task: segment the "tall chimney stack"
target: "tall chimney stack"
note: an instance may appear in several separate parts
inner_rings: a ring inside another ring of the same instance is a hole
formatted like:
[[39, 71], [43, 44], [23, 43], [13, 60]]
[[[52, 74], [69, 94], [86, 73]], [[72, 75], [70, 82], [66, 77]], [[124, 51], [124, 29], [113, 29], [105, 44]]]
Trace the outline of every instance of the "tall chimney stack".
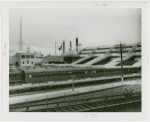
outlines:
[[78, 37], [76, 37], [76, 50], [78, 53]]
[[20, 15], [20, 36], [19, 47], [19, 51], [23, 51], [23, 47], [22, 36], [22, 15]]
[[72, 42], [70, 40], [70, 47], [69, 50], [71, 54], [72, 48]]
[[65, 41], [63, 41], [63, 54], [65, 54]]

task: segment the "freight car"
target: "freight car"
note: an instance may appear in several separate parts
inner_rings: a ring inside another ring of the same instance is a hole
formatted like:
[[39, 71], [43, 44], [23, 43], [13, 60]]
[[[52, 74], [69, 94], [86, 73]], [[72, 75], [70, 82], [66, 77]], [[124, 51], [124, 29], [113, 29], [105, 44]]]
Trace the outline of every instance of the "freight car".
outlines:
[[[19, 79], [20, 77], [20, 82], [34, 82], [51, 81], [56, 81], [67, 80], [72, 79], [72, 75], [75, 75], [76, 77], [76, 79], [86, 78], [101, 77], [105, 76], [106, 77], [110, 76], [121, 75], [122, 73], [122, 72], [120, 67], [110, 68], [94, 68], [90, 67], [84, 68], [77, 68], [79, 67], [70, 68], [64, 67], [66, 68], [56, 67], [50, 68], [40, 68], [30, 69], [32, 68], [23, 69], [20, 74], [20, 72], [16, 73], [16, 77], [15, 80]], [[141, 71], [141, 67], [124, 67], [123, 72], [123, 74], [127, 74], [140, 73]], [[14, 82], [14, 79], [13, 81], [11, 77], [10, 80], [12, 82]], [[11, 73], [10, 74], [11, 76]]]

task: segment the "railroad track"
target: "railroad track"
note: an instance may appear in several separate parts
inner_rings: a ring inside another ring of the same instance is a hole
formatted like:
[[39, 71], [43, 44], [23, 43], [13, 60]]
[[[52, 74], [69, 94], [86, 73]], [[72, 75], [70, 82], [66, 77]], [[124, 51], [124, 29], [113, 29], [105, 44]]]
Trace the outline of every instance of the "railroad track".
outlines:
[[[37, 89], [37, 91], [30, 91], [32, 92], [28, 91], [22, 93], [12, 94], [10, 93], [9, 97], [20, 96], [28, 95], [42, 93], [55, 91], [59, 91], [63, 90], [72, 89], [72, 84], [71, 84], [67, 86], [66, 86], [62, 88], [63, 87], [59, 87], [49, 88], [50, 89], [51, 90], [47, 90], [48, 88], [47, 89]], [[74, 89], [82, 88], [84, 86], [89, 87], [93, 87], [101, 84], [93, 82], [93, 84], [87, 84], [83, 83], [79, 86], [74, 85]], [[117, 81], [116, 83], [119, 82], [121, 81]], [[104, 83], [104, 85], [106, 84], [108, 83]]]
[[[59, 91], [63, 90], [72, 89], [72, 86], [67, 86], [69, 87], [61, 88], [53, 88], [52, 90], [52, 88], [49, 90], [45, 89], [47, 90], [42, 90], [42, 89], [35, 91], [28, 92], [26, 93], [27, 92], [17, 94], [13, 94], [9, 95], [9, 97], [22, 96], [34, 94], [42, 93], [55, 91]], [[75, 87], [73, 88], [75, 89], [84, 87], [82, 86], [77, 86]], [[90, 87], [94, 86], [98, 86], [96, 85], [85, 85], [88, 86], [92, 86]]]
[[115, 109], [115, 107], [122, 107], [129, 104], [137, 103], [141, 102], [141, 98], [140, 96], [136, 97], [138, 96], [135, 97], [121, 98], [120, 99], [108, 100], [96, 102], [89, 103], [83, 104], [74, 105], [62, 107], [57, 107], [50, 109], [43, 109], [35, 111], [32, 112], [91, 112], [98, 111], [102, 112], [104, 111], [108, 111], [113, 108]]
[[[14, 96], [25, 95], [30, 94], [34, 94], [38, 91], [40, 93], [50, 91], [54, 91], [60, 89], [62, 89], [62, 87], [66, 89], [69, 88], [71, 88], [72, 84], [72, 81], [67, 81], [69, 82], [64, 82], [63, 84], [63, 82], [55, 84], [51, 85], [53, 84], [48, 84], [44, 86], [41, 85], [43, 84], [38, 84], [38, 86], [33, 87], [29, 86], [29, 88], [27, 87], [24, 88], [23, 86], [18, 87], [15, 91], [15, 89], [11, 90], [9, 90], [10, 97]], [[108, 83], [113, 82], [117, 82], [117, 80], [115, 79], [109, 79], [109, 81], [103, 80], [97, 80], [97, 79], [94, 81], [89, 81], [85, 82], [87, 81], [74, 82], [74, 86], [76, 87], [81, 86], [87, 86], [97, 84]], [[129, 80], [129, 78], [125, 78], [127, 79], [124, 79], [124, 81], [127, 80]], [[119, 83], [119, 80], [118, 81]], [[50, 89], [52, 90], [49, 90]]]
[[[72, 99], [68, 99], [64, 98], [62, 101], [62, 99], [58, 100], [60, 99], [53, 100], [53, 99], [49, 101], [48, 100], [40, 102], [40, 101], [35, 102], [35, 104], [33, 103], [21, 104], [17, 104], [9, 106], [10, 113], [11, 112], [15, 112], [32, 111], [40, 111], [42, 108], [42, 111], [44, 111], [48, 109], [50, 111], [55, 111], [55, 109], [67, 108], [68, 107], [71, 105], [71, 107], [74, 106], [83, 105], [88, 104], [89, 107], [89, 105], [94, 103], [94, 104], [98, 102], [100, 105], [100, 103], [104, 103], [104, 101], [106, 105], [106, 101], [111, 101], [115, 100], [120, 101], [118, 100], [126, 99], [126, 101], [127, 101], [133, 98], [133, 99], [136, 98], [141, 98], [141, 94], [139, 93], [135, 93], [127, 97], [124, 97], [127, 95], [123, 94], [122, 95], [106, 96], [102, 96], [104, 97], [94, 94], [96, 95], [90, 95], [90, 94], [86, 97], [77, 97]], [[50, 108], [50, 109], [47, 108], [51, 107]]]
[[[121, 95], [126, 93], [122, 91], [117, 94], [119, 90], [120, 91], [123, 88], [119, 86], [119, 87], [114, 88], [113, 93], [112, 90], [110, 88], [103, 90], [98, 90], [94, 91], [86, 92], [75, 94], [68, 94], [65, 96], [56, 96], [52, 98], [50, 98], [46, 97], [45, 99], [32, 101], [28, 100], [24, 102], [20, 103], [10, 104], [9, 106], [11, 107], [9, 108], [14, 107], [23, 107], [35, 105], [39, 105], [42, 104], [40, 105], [47, 103], [55, 103], [57, 102], [58, 104], [58, 100], [60, 102], [64, 102], [65, 100], [65, 102], [69, 100], [75, 100], [82, 99], [82, 100], [86, 98], [86, 99], [93, 98], [102, 98], [108, 96], [120, 96], [121, 93]], [[141, 92], [136, 92], [139, 93]]]

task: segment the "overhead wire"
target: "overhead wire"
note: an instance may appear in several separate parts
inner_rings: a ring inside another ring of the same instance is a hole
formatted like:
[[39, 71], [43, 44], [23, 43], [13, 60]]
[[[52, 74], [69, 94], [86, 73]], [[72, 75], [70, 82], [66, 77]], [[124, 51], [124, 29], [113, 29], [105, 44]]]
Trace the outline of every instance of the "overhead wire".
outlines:
[[[24, 48], [26, 45], [27, 47], [30, 46], [35, 46], [41, 48], [41, 50], [42, 50], [45, 52], [53, 52], [54, 54], [55, 44], [56, 43], [57, 43], [56, 50], [58, 50], [58, 49], [62, 44], [63, 41], [58, 41], [57, 39], [57, 41], [48, 39], [33, 37], [29, 36], [31, 37], [27, 36], [22, 36], [23, 38], [23, 44]], [[10, 35], [10, 44], [19, 46], [20, 45], [19, 43], [19, 39], [20, 39], [19, 35]], [[65, 40], [66, 44], [65, 47], [66, 45], [66, 50], [69, 50], [70, 46], [69, 45], [70, 41]], [[75, 42], [71, 42], [73, 43], [72, 48], [75, 47]], [[15, 41], [14, 39], [15, 37]], [[44, 40], [48, 40], [46, 41]], [[46, 51], [44, 51], [45, 49]], [[49, 43], [48, 41], [49, 40]]]

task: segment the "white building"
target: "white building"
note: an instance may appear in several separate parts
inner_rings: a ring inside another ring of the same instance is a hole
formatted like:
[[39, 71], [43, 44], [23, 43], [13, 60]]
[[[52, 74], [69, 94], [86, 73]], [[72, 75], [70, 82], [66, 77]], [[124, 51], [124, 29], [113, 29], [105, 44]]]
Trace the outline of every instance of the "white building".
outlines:
[[26, 51], [13, 52], [9, 52], [9, 65], [13, 65], [21, 67], [24, 66], [33, 66], [33, 65], [42, 63], [43, 59], [44, 59], [43, 55], [42, 55], [40, 50], [38, 48], [32, 47], [28, 47], [24, 50]]

